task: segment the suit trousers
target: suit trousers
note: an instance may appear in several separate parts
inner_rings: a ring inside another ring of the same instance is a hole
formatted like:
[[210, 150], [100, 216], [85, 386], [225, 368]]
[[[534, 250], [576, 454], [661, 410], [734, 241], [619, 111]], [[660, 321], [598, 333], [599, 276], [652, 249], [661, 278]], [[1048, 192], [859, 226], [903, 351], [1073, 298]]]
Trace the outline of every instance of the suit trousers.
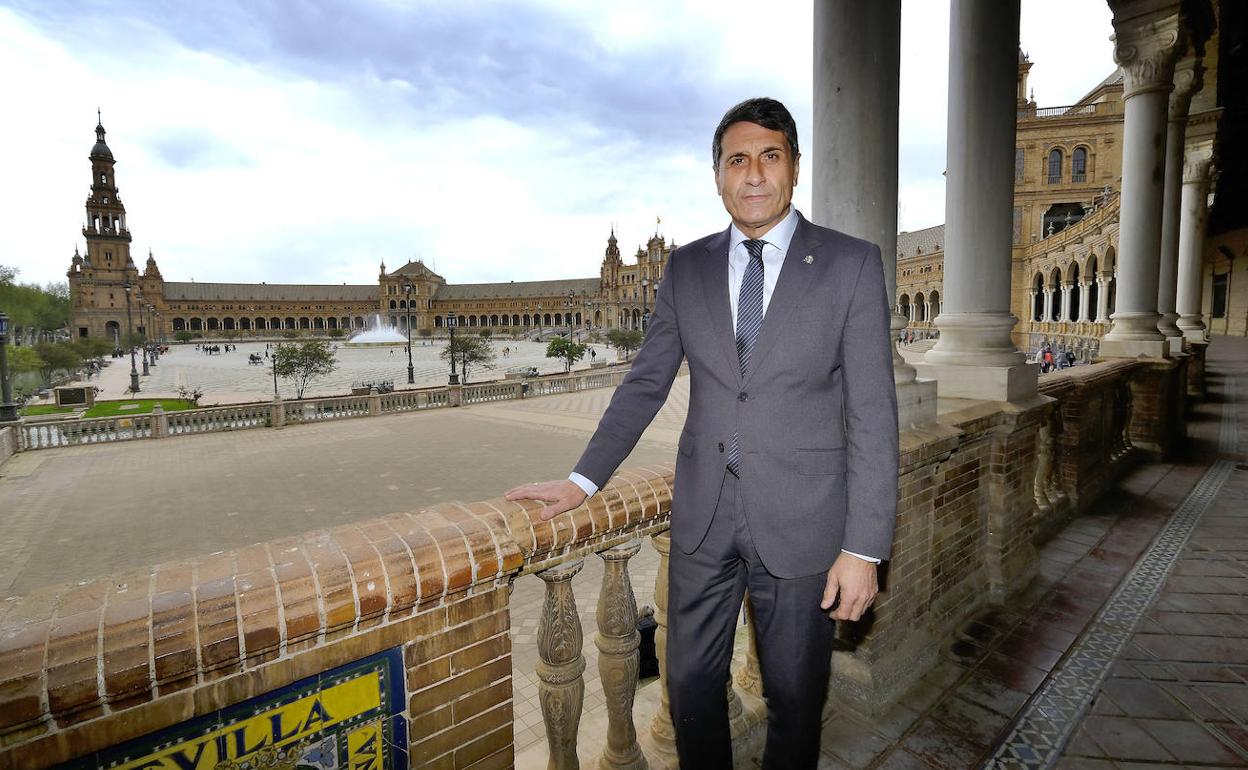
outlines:
[[[765, 569], [755, 547], [738, 489], [743, 482], [726, 470], [720, 497], [706, 538], [691, 555], [674, 546], [670, 553], [668, 588], [667, 682], [681, 770], [726, 770], [733, 765], [727, 702], [727, 691], [736, 623], [747, 587], [752, 604], [764, 695], [768, 709], [768, 727], [763, 767], [769, 769], [816, 768], [819, 754], [822, 709], [826, 697], [835, 624], [819, 606], [826, 583], [826, 572], [790, 579], [776, 578]], [[766, 521], [765, 511], [755, 521]]]

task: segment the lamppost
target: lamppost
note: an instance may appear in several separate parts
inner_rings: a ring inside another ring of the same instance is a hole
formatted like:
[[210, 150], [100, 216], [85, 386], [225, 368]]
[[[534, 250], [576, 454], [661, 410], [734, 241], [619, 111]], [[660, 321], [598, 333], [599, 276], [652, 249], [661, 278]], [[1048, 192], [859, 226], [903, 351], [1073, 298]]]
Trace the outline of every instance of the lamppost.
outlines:
[[569, 290], [564, 305], [567, 312], [565, 313], [569, 330], [568, 341], [573, 342], [573, 321], [572, 310], [576, 305], [574, 291]]
[[537, 321], [539, 329], [538, 340], [540, 343], [542, 334], [542, 305], [538, 303], [536, 307], [537, 311]]
[[272, 365], [273, 388], [274, 394], [274, 401], [280, 400], [278, 389], [278, 377], [276, 369], [276, 362], [277, 354], [281, 347], [280, 343], [273, 348], [271, 359]]
[[157, 346], [151, 329], [158, 324], [156, 319], [158, 315], [153, 304], [148, 303], [147, 308], [147, 319], [149, 326], [145, 327], [146, 331], [145, 336], [145, 346], [148, 347], [150, 366], [157, 366], [158, 354]]
[[130, 379], [130, 391], [136, 393], [140, 392], [139, 380], [139, 376], [136, 365], [136, 360], [133, 343], [133, 336], [131, 302], [131, 298], [132, 286], [128, 277], [123, 285], [126, 296], [127, 322], [128, 337], [127, 341], [130, 353], [131, 366]]
[[456, 370], [456, 362], [454, 348], [454, 331], [457, 324], [457, 318], [453, 312], [447, 318], [447, 322], [450, 338], [449, 348], [450, 354], [451, 371], [449, 377], [449, 385], [459, 385], [459, 376]]
[[7, 359], [7, 353], [9, 326], [9, 317], [0, 311], [0, 423], [18, 421], [17, 407], [12, 400], [12, 394]]
[[145, 320], [145, 312], [146, 304], [141, 294], [138, 297], [138, 308], [143, 339], [142, 344], [142, 376], [150, 376], [149, 363], [147, 349], [148, 324]]
[[647, 305], [648, 297], [648, 291], [649, 281], [647, 277], [643, 277], [641, 281], [642, 291], [643, 310], [642, 317], [642, 331], [644, 332], [646, 328], [648, 313]]
[[412, 355], [411, 338], [412, 315], [411, 312], [413, 285], [409, 279], [403, 287], [406, 298], [407, 320], [407, 355], [408, 359], [407, 370], [407, 380], [409, 384], [414, 384], [414, 371]]

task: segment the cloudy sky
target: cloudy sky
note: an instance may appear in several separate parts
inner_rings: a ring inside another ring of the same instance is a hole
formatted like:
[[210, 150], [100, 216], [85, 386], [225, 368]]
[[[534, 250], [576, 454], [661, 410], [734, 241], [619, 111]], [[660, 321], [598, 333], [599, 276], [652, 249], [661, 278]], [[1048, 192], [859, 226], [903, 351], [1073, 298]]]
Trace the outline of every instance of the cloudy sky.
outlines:
[[[0, 123], [6, 170], [0, 201], [8, 225], [0, 246], [0, 264], [19, 267], [26, 281], [62, 280], [80, 234], [97, 106], [102, 108], [139, 264], [151, 248], [167, 280], [370, 283], [383, 259], [392, 268], [419, 256], [453, 282], [596, 276], [609, 229], [614, 224], [626, 256], [657, 229], [680, 244], [723, 227], [727, 219], [714, 193], [709, 154], [710, 132], [726, 108], [744, 97], [766, 94], [783, 100], [795, 114], [803, 142], [811, 137], [811, 0], [640, 0], [611, 4], [573, 0], [185, 0], [0, 0], [0, 70], [5, 73], [6, 118]], [[910, 231], [943, 222], [948, 1], [908, 0], [903, 5], [900, 228]], [[1035, 63], [1030, 80], [1041, 106], [1070, 104], [1113, 70], [1109, 11], [1096, 0], [1023, 0], [1022, 44]], [[807, 164], [794, 200], [809, 211], [811, 168]]]

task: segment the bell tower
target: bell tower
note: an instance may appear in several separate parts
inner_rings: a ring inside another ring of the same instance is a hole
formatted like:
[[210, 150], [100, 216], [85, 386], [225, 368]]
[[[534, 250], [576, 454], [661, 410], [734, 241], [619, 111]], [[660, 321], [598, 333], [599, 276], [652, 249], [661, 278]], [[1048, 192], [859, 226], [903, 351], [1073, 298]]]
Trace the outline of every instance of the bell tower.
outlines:
[[[125, 208], [120, 199], [115, 177], [115, 159], [105, 140], [106, 133], [97, 110], [96, 141], [89, 154], [92, 175], [89, 194], [85, 203], [85, 221], [81, 232], [86, 240], [86, 252], [72, 261], [68, 274], [73, 312], [72, 324], [78, 337], [99, 336], [116, 341], [125, 327], [126, 281], [140, 291], [139, 272], [132, 259], [130, 251], [132, 238], [127, 225]], [[149, 268], [154, 268], [154, 261], [150, 261]]]

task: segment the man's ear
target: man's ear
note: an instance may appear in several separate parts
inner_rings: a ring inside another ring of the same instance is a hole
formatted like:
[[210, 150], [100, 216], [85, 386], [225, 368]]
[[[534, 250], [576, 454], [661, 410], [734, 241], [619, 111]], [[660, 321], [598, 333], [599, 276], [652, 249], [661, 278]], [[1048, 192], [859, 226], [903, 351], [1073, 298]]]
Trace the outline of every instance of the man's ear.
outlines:
[[713, 176], [717, 192], [721, 191], [720, 184], [720, 171], [718, 165], [713, 165]]
[[799, 179], [800, 171], [800, 153], [794, 159], [793, 163], [794, 167], [793, 180], [793, 186], [796, 187], [798, 183]]

